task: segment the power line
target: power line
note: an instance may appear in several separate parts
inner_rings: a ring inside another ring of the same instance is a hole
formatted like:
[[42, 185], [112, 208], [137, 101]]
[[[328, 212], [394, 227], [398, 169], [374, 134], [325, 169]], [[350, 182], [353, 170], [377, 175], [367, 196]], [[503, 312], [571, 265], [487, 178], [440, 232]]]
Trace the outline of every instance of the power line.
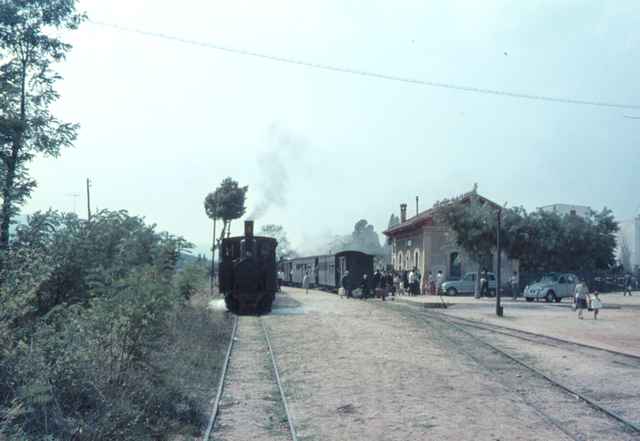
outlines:
[[548, 96], [513, 92], [501, 90], [459, 85], [441, 82], [437, 82], [355, 69], [333, 65], [317, 63], [288, 57], [277, 56], [200, 41], [188, 39], [176, 36], [126, 27], [110, 23], [92, 20], [87, 20], [92, 24], [109, 28], [128, 33], [133, 33], [216, 50], [278, 62], [291, 64], [316, 69], [336, 72], [424, 86], [450, 89], [459, 91], [541, 101], [601, 107], [632, 109], [640, 109], [640, 104], [626, 104]]

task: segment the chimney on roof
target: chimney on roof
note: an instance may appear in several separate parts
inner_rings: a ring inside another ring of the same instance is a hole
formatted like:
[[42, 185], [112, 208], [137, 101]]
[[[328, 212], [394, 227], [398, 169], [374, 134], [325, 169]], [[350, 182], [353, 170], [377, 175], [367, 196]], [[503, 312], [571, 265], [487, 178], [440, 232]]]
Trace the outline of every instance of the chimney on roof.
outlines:
[[252, 238], [253, 236], [254, 223], [253, 220], [246, 220], [244, 224], [244, 229], [245, 237], [248, 238]]
[[407, 204], [405, 203], [404, 203], [400, 205], [400, 222], [403, 223], [407, 220], [406, 212], [407, 208]]

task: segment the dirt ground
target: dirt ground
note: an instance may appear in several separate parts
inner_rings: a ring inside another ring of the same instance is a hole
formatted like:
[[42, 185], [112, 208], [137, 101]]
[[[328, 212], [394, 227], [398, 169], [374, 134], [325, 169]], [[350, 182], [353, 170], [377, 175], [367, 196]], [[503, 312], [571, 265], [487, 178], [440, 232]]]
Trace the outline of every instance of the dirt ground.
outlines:
[[[286, 295], [280, 295], [271, 315], [264, 317], [270, 331], [295, 427], [301, 440], [365, 440], [369, 441], [446, 440], [476, 440], [483, 441], [601, 439], [613, 440], [634, 439], [627, 436], [607, 435], [596, 427], [600, 417], [581, 405], [564, 406], [575, 411], [560, 411], [558, 415], [549, 415], [535, 406], [545, 400], [562, 408], [562, 400], [575, 401], [553, 389], [545, 390], [538, 385], [519, 385], [521, 374], [513, 372], [509, 381], [496, 375], [489, 365], [479, 363], [442, 335], [447, 332], [415, 320], [390, 308], [384, 308], [379, 300], [371, 301], [349, 300], [317, 291], [306, 294], [302, 290], [287, 288]], [[564, 425], [575, 427], [579, 437], [564, 429]]]
[[[503, 299], [504, 317], [496, 317], [495, 312], [495, 299], [477, 299], [467, 296], [454, 297], [442, 296], [450, 307], [442, 312], [455, 316], [511, 327], [516, 329], [548, 335], [568, 340], [640, 356], [640, 335], [638, 321], [640, 314], [640, 292], [635, 292], [633, 296], [622, 297], [622, 293], [600, 294], [605, 308], [599, 312], [598, 320], [593, 320], [593, 313], [585, 312], [585, 320], [578, 320], [569, 299], [564, 299], [562, 303], [528, 302], [521, 298], [515, 301], [508, 297]], [[437, 296], [418, 296], [414, 297], [401, 297], [399, 301], [430, 305], [441, 301]]]

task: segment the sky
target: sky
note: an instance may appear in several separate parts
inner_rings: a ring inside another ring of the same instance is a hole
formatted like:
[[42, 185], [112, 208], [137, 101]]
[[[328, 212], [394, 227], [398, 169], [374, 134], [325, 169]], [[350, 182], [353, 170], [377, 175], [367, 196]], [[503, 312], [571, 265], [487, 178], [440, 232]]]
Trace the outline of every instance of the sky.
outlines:
[[[211, 244], [211, 222], [204, 213], [203, 200], [227, 175], [248, 186], [247, 215], [256, 216], [256, 229], [267, 223], [283, 225], [294, 247], [305, 252], [335, 234], [348, 234], [357, 220], [365, 218], [381, 232], [403, 201], [415, 215], [415, 197], [419, 195], [421, 211], [439, 200], [467, 192], [478, 182], [478, 192], [494, 201], [533, 210], [542, 205], [565, 203], [611, 208], [620, 220], [639, 213], [640, 123], [640, 109], [623, 109], [529, 100], [461, 91], [321, 70], [231, 53], [123, 31], [95, 24], [101, 22], [259, 53], [420, 80], [521, 93], [640, 106], [640, 1], [436, 1], [316, 0], [233, 1], [83, 0], [78, 6], [91, 20], [63, 38], [74, 46], [66, 61], [55, 68], [64, 78], [56, 85], [61, 97], [53, 109], [58, 118], [81, 125], [75, 147], [63, 150], [58, 158], [36, 158], [30, 170], [39, 185], [22, 212], [53, 208], [86, 215], [86, 178], [92, 179], [92, 208], [124, 209], [171, 233], [184, 236], [204, 252]], [[231, 232], [241, 234], [241, 222], [235, 221]]]

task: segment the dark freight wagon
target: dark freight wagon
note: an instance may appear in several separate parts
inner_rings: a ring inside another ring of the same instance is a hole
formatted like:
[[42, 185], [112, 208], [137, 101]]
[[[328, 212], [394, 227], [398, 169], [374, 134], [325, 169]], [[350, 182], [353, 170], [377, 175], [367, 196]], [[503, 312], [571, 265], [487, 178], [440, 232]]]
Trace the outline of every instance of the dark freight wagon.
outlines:
[[329, 289], [338, 289], [343, 275], [348, 270], [350, 275], [353, 287], [356, 287], [365, 272], [370, 278], [373, 272], [373, 264], [374, 256], [358, 251], [344, 251], [336, 254], [306, 257], [285, 260], [280, 263], [280, 268], [284, 273], [284, 280], [286, 284], [291, 285], [298, 286], [302, 285], [302, 281], [305, 274], [309, 274], [311, 278], [311, 283], [316, 286]]

